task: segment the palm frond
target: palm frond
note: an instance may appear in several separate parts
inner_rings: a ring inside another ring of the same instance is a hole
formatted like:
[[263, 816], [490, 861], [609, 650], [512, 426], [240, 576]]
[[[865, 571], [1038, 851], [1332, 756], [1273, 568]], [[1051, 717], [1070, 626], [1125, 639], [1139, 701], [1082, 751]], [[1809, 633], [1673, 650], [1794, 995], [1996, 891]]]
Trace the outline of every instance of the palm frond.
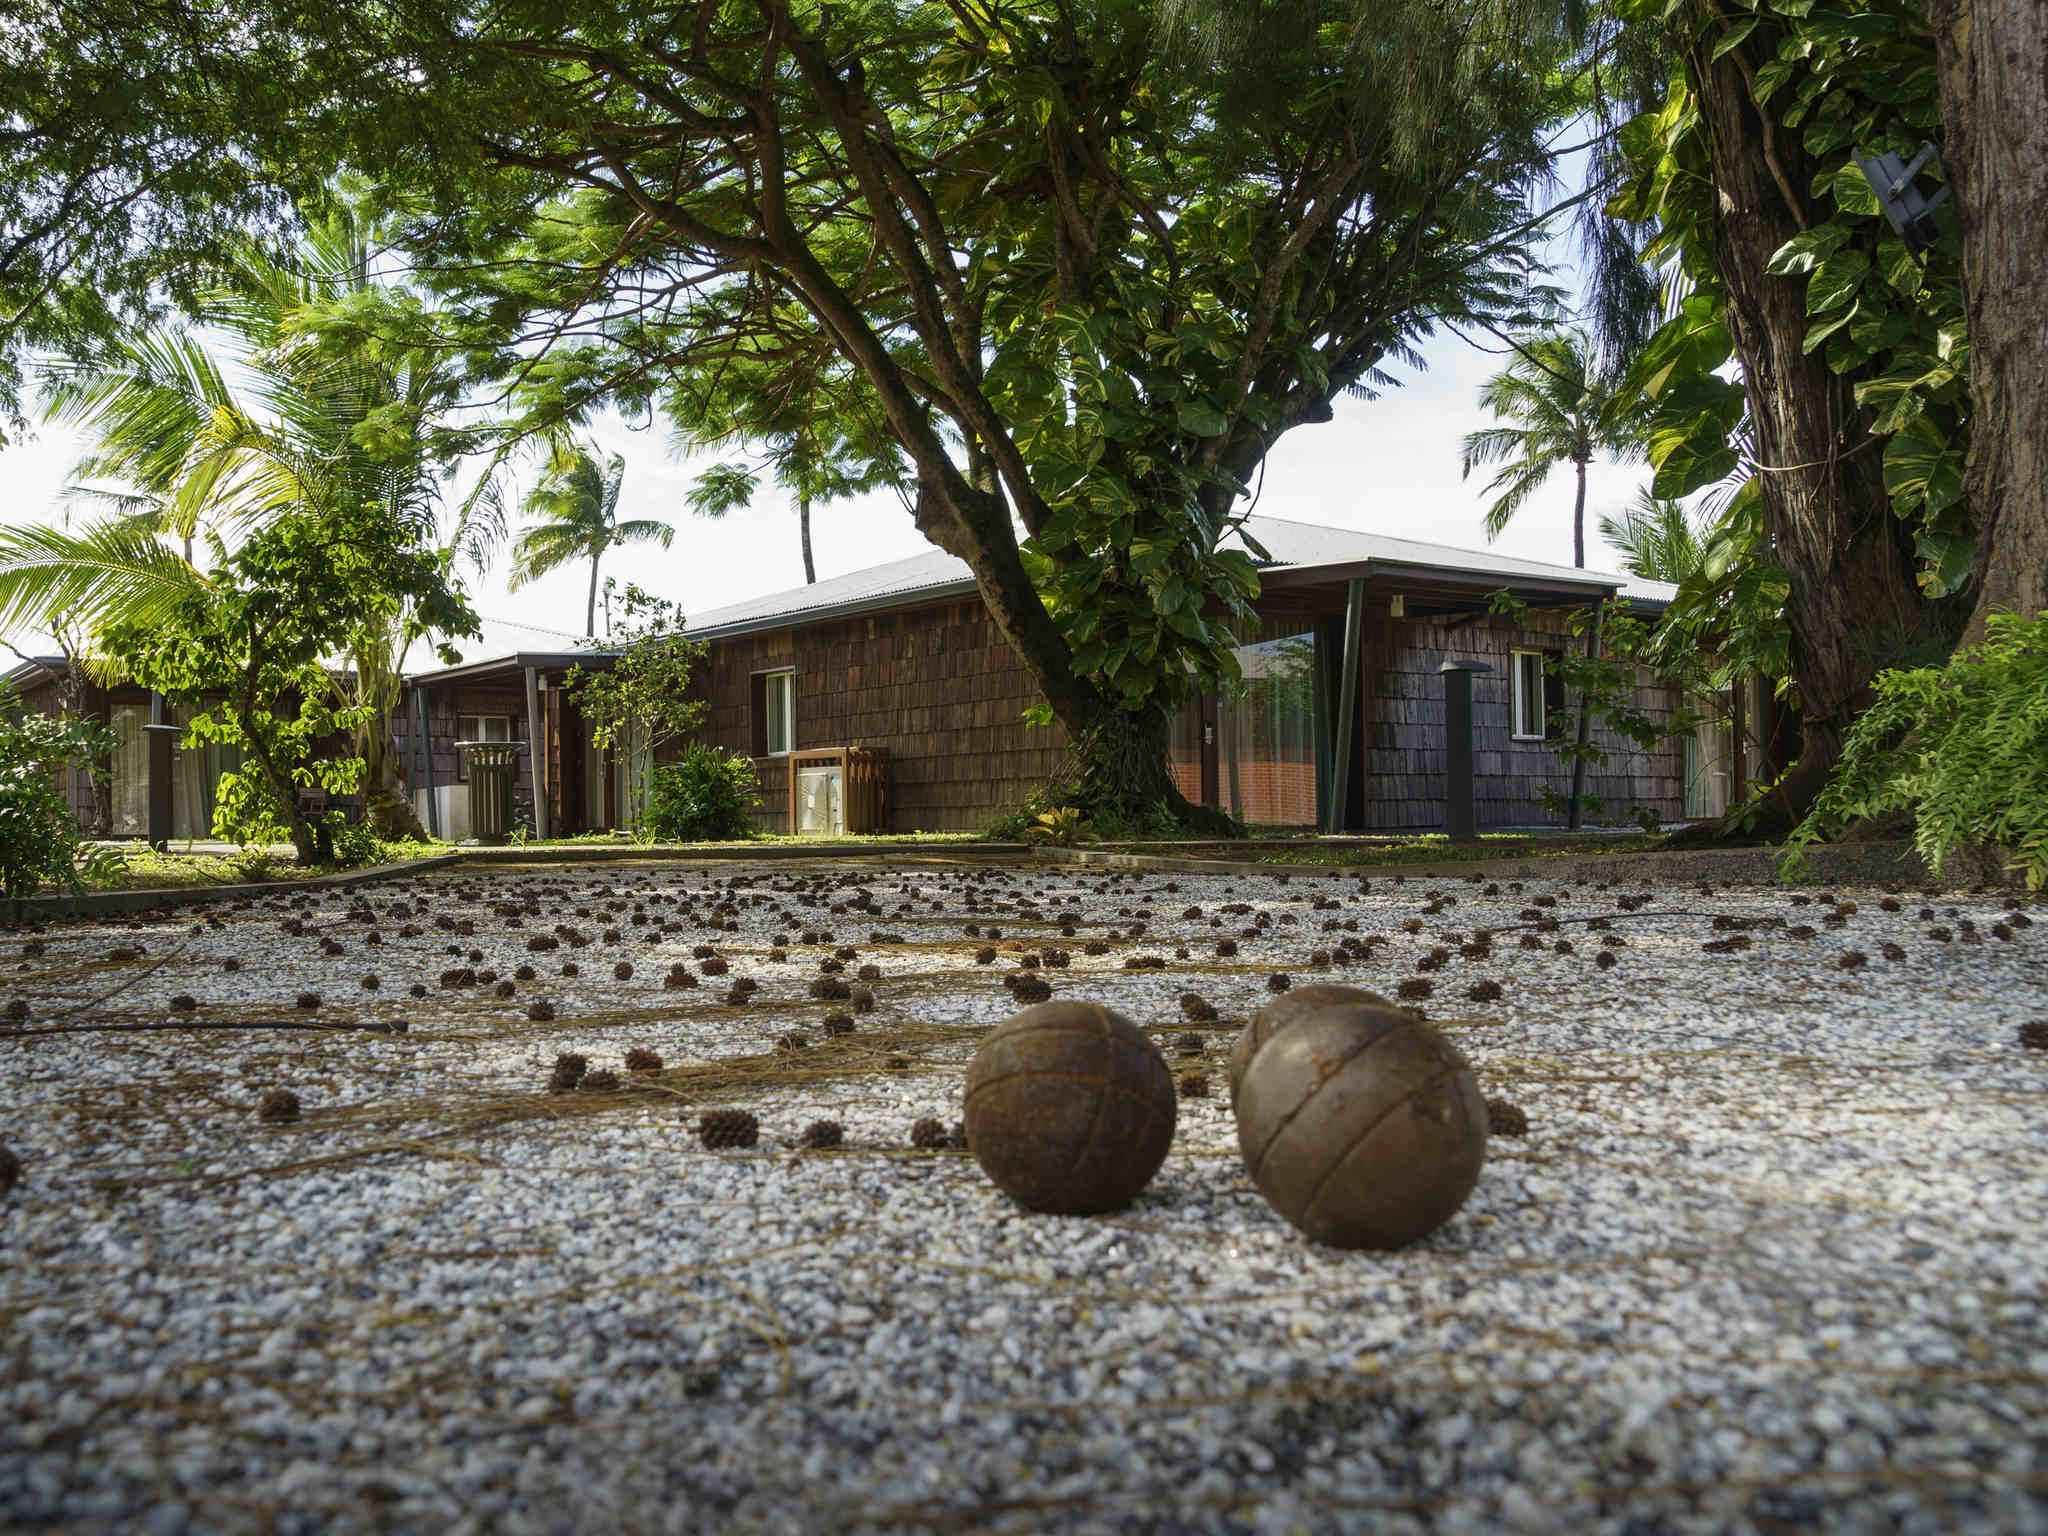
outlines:
[[203, 577], [153, 530], [130, 521], [116, 521], [76, 532], [43, 526], [0, 528], [0, 631], [23, 625], [52, 630], [59, 624], [96, 635], [123, 623], [144, 625], [167, 622], [184, 599], [203, 584]]
[[1546, 460], [1533, 462], [1523, 461], [1508, 465], [1487, 487], [1488, 495], [1498, 493], [1487, 509], [1485, 517], [1485, 533], [1489, 541], [1497, 539], [1520, 508], [1548, 478], [1553, 462]]
[[636, 519], [616, 524], [611, 531], [611, 543], [616, 544], [655, 542], [666, 548], [671, 547], [674, 531], [672, 525], [656, 519]]
[[1645, 489], [1639, 492], [1636, 501], [1617, 514], [1602, 514], [1598, 525], [1601, 536], [1622, 554], [1624, 568], [1643, 579], [1676, 584], [1684, 582], [1701, 568], [1705, 548], [1700, 529], [1681, 502], [1656, 498]]

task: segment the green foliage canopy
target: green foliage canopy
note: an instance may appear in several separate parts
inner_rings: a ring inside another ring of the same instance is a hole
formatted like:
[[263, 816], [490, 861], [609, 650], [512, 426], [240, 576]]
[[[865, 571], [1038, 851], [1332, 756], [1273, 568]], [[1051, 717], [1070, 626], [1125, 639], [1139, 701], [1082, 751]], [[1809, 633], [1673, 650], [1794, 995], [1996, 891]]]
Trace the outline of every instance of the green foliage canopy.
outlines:
[[[1969, 575], [1975, 540], [1961, 492], [1969, 403], [1959, 255], [1952, 224], [1928, 251], [1912, 251], [1886, 222], [1856, 157], [1890, 150], [1908, 159], [1941, 129], [1933, 40], [1919, 0], [1864, 0], [1825, 6], [1808, 0], [1761, 0], [1728, 13], [1700, 7], [1698, 25], [1709, 30], [1715, 59], [1754, 37], [1775, 40], [1769, 58], [1746, 82], [1766, 129], [1754, 152], [1774, 165], [1773, 124], [1795, 133], [1820, 167], [1807, 190], [1820, 217], [1771, 256], [1769, 273], [1805, 281], [1806, 352], [1821, 351], [1830, 369], [1850, 380], [1883, 465], [1893, 513], [1912, 527], [1922, 589], [1931, 600], [1951, 594]], [[1664, 104], [1627, 124], [1621, 140], [1635, 174], [1609, 205], [1616, 217], [1659, 224], [1648, 256], [1669, 263], [1688, 296], [1633, 362], [1626, 386], [1646, 403], [1655, 495], [1676, 498], [1728, 478], [1771, 472], [1744, 453], [1742, 387], [1726, 376], [1733, 349], [1712, 252], [1717, 211], [1695, 90], [1682, 71], [1674, 71]], [[1677, 13], [1662, 0], [1625, 0], [1621, 10], [1639, 25], [1655, 25]]]
[[477, 622], [450, 576], [448, 552], [422, 549], [386, 507], [371, 506], [282, 515], [247, 539], [188, 589], [162, 621], [118, 623], [105, 637], [106, 647], [140, 685], [162, 693], [188, 710], [187, 743], [215, 742], [243, 750], [244, 768], [221, 777], [216, 831], [246, 842], [283, 832], [304, 864], [331, 860], [335, 827], [299, 808], [301, 788], [346, 795], [357, 789], [364, 763], [347, 740], [374, 713], [371, 702], [330, 685], [335, 639], [375, 624], [400, 605], [418, 614], [424, 626], [442, 634], [475, 634]]
[[[257, 0], [230, 15], [109, 12], [126, 48], [175, 23], [238, 59], [254, 38], [270, 71], [258, 92], [236, 71], [219, 89], [250, 95], [244, 163], [307, 183], [350, 166], [377, 180], [414, 269], [453, 304], [432, 319], [374, 295], [353, 296], [339, 323], [376, 335], [460, 349], [539, 420], [575, 417], [604, 400], [647, 411], [732, 361], [809, 369], [821, 346], [862, 381], [913, 478], [918, 526], [973, 567], [993, 613], [1077, 738], [1119, 711], [1161, 720], [1193, 689], [1231, 681], [1229, 619], [1257, 588], [1252, 560], [1225, 540], [1270, 445], [1349, 390], [1374, 390], [1441, 320], [1519, 327], [1536, 319], [1530, 198], [1551, 164], [1544, 130], [1572, 100], [1570, 10], [1523, 0], [1395, 0], [1265, 32], [1257, 70], [1220, 70], [1194, 50], [1161, 45], [1162, 6], [1130, 0], [1036, 9], [893, 0], [577, 6], [440, 0], [319, 9]], [[166, 134], [217, 121], [165, 91]], [[169, 185], [164, 217], [198, 224]], [[2, 154], [0, 172], [44, 169]]]

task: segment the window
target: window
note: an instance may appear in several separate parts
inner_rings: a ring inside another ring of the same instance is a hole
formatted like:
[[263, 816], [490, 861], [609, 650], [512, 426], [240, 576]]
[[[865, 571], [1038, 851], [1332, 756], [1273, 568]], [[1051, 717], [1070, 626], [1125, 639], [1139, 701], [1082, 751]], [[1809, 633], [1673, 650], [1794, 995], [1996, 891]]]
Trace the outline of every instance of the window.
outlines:
[[1546, 714], [1549, 701], [1544, 652], [1532, 650], [1515, 650], [1511, 652], [1512, 674], [1512, 737], [1516, 740], [1540, 740], [1546, 735]]
[[508, 742], [514, 739], [512, 731], [512, 716], [463, 714], [457, 717], [457, 741], [479, 741]]
[[782, 755], [794, 750], [794, 671], [755, 673], [753, 680], [752, 754], [756, 756]]
[[[510, 742], [517, 739], [514, 729], [514, 717], [509, 715], [458, 714], [455, 741], [460, 742], [482, 741], [493, 742]], [[466, 755], [457, 752], [457, 781], [467, 782]]]

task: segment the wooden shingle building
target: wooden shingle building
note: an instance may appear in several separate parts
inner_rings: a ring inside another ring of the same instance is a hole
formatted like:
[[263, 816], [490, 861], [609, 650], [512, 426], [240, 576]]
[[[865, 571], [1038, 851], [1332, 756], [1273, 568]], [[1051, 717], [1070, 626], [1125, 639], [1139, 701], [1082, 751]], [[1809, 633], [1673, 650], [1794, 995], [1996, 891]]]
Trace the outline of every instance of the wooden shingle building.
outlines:
[[[1476, 684], [1477, 796], [1482, 827], [1550, 823], [1538, 789], [1565, 781], [1551, 735], [1565, 703], [1545, 663], [1572, 643], [1566, 615], [1616, 594], [1658, 608], [1669, 592], [1612, 575], [1375, 535], [1255, 516], [1248, 528], [1267, 553], [1255, 622], [1240, 626], [1241, 698], [1200, 698], [1174, 724], [1172, 768], [1182, 792], [1257, 827], [1340, 830], [1434, 829], [1443, 826], [1444, 721], [1440, 663], [1452, 659], [1487, 662]], [[887, 762], [883, 830], [971, 830], [1018, 806], [1061, 762], [1064, 733], [1023, 721], [1036, 689], [989, 619], [963, 562], [936, 551], [693, 616], [689, 630], [710, 648], [700, 682], [710, 706], [703, 739], [757, 759], [763, 782], [762, 826], [789, 829], [791, 765], [802, 776], [808, 752], [859, 749]], [[1674, 742], [1647, 753], [1609, 738], [1609, 762], [1589, 779], [1609, 821], [1627, 821], [1640, 806], [1670, 821], [1686, 814], [1690, 746]], [[1668, 686], [1643, 674], [1637, 701], [1665, 716], [1679, 703]], [[1490, 612], [1490, 596], [1505, 588], [1530, 606], [1522, 626]], [[1358, 637], [1346, 687], [1346, 627]]]
[[[1444, 826], [1444, 662], [1484, 662], [1474, 688], [1476, 802], [1482, 829], [1554, 823], [1541, 791], [1565, 789], [1568, 775], [1552, 738], [1573, 722], [1550, 662], [1572, 645], [1569, 614], [1617, 595], [1654, 612], [1669, 591], [1600, 572], [1259, 516], [1248, 529], [1266, 553], [1255, 619], [1238, 625], [1243, 694], [1197, 698], [1174, 722], [1170, 765], [1182, 792], [1258, 828], [1339, 831], [1431, 830]], [[696, 683], [709, 707], [701, 739], [756, 759], [764, 794], [756, 819], [765, 830], [971, 831], [1020, 806], [1062, 763], [1063, 731], [1025, 722], [1036, 688], [989, 618], [964, 563], [938, 550], [693, 616], [689, 631], [708, 648]], [[572, 667], [605, 667], [613, 655], [600, 644], [521, 625], [495, 624], [475, 660], [410, 673], [393, 728], [400, 771], [423, 821], [434, 835], [459, 840], [469, 833], [459, 740], [522, 742], [515, 813], [542, 838], [634, 827], [651, 762], [645, 752], [598, 752], [563, 683]], [[1718, 815], [1756, 748], [1737, 749], [1724, 723], [1642, 751], [1624, 740], [1596, 737], [1609, 759], [1588, 778], [1608, 823]], [[144, 749], [152, 701], [129, 688], [93, 700], [123, 741], [112, 765], [112, 831], [140, 835], [152, 766], [168, 754]], [[178, 751], [169, 766], [177, 837], [206, 836], [222, 755]], [[54, 708], [63, 666], [54, 658], [17, 667], [11, 677], [28, 707]], [[1670, 685], [1641, 673], [1636, 703], [1652, 716], [1668, 716], [1680, 703]], [[1492, 596], [1505, 589], [1527, 606], [1521, 622], [1493, 612]], [[84, 821], [92, 815], [91, 787], [82, 773], [67, 787]]]

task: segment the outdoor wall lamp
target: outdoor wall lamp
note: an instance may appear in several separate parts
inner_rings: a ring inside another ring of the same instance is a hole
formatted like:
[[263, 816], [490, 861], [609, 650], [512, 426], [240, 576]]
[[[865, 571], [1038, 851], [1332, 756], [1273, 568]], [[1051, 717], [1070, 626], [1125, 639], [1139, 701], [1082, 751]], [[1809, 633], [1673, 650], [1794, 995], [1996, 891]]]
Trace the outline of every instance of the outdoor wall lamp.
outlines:
[[1924, 195], [1914, 182], [1919, 171], [1936, 155], [1936, 146], [1925, 141], [1911, 162], [1902, 162], [1896, 154], [1888, 153], [1857, 157], [1860, 168], [1878, 198], [1887, 219], [1913, 251], [1925, 250], [1935, 242], [1939, 233], [1932, 214], [1951, 195], [1952, 187], [1944, 182], [1931, 197]]

